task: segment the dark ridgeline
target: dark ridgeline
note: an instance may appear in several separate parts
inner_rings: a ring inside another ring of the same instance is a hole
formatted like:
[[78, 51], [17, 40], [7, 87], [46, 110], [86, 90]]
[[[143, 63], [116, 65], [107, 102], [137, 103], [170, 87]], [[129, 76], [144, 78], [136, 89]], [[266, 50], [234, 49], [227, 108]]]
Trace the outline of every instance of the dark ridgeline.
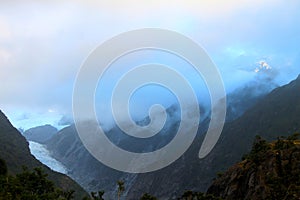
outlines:
[[22, 173], [22, 166], [26, 166], [29, 170], [33, 170], [33, 169], [38, 167], [42, 169], [48, 176], [49, 180], [53, 181], [56, 186], [64, 190], [76, 190], [75, 195], [76, 199], [80, 199], [87, 194], [78, 184], [67, 176], [53, 171], [46, 166], [39, 162], [35, 157], [31, 155], [29, 148], [28, 143], [25, 138], [21, 135], [17, 129], [13, 127], [5, 115], [0, 110], [0, 155], [1, 159], [5, 160], [8, 169], [8, 173], [12, 175], [16, 175], [17, 174]]

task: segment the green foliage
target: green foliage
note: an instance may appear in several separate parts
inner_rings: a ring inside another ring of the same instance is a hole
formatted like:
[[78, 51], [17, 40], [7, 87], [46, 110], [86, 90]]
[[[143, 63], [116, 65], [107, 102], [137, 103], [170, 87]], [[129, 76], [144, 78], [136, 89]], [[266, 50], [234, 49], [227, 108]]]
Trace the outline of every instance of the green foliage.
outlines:
[[217, 172], [217, 177], [220, 178], [224, 175], [224, 172]]
[[120, 180], [118, 182], [117, 180], [118, 192], [118, 198], [119, 200], [122, 194], [125, 190], [124, 181]]
[[286, 149], [286, 143], [284, 141], [285, 137], [281, 137], [283, 136], [279, 137], [278, 136], [276, 143], [275, 141], [274, 149], [277, 150], [281, 150]]
[[6, 162], [4, 160], [0, 159], [0, 176], [3, 176], [7, 175], [7, 171], [8, 173]]
[[98, 195], [96, 192], [91, 192], [91, 194], [92, 200], [104, 200], [103, 196], [105, 192], [103, 191], [98, 191]]
[[292, 135], [287, 137], [287, 140], [294, 141], [299, 140], [300, 138], [300, 133], [296, 133], [292, 134]]
[[269, 143], [267, 143], [267, 141], [263, 139], [259, 136], [257, 135], [253, 144], [252, 149], [249, 154], [244, 155], [242, 159], [243, 160], [247, 159], [252, 161], [256, 164], [259, 164], [264, 158], [265, 153], [270, 149], [271, 149], [271, 147]]
[[[7, 167], [7, 173], [14, 176], [23, 172], [22, 166], [27, 166], [31, 170], [37, 167], [43, 168], [43, 171], [49, 175], [47, 179], [51, 180], [55, 185], [57, 187], [62, 188], [65, 190], [74, 190], [76, 191], [75, 195], [75, 199], [80, 199], [84, 196], [87, 195], [86, 191], [75, 182], [65, 175], [53, 171], [44, 165], [32, 156], [29, 149], [27, 140], [18, 132], [18, 130], [13, 127], [5, 115], [0, 111], [0, 155], [1, 159], [5, 160]], [[0, 163], [0, 172], [1, 170], [1, 166], [5, 166]], [[1, 189], [4, 185], [0, 185]]]
[[296, 143], [298, 139], [299, 140], [300, 135], [299, 133], [295, 133], [291, 135], [286, 138], [282, 136], [277, 138], [277, 142], [276, 140], [274, 148], [276, 150], [283, 150], [288, 149], [294, 147], [295, 147], [295, 141]]
[[23, 167], [23, 172], [14, 176], [6, 175], [0, 177], [0, 199], [11, 200], [28, 200], [26, 199], [35, 200], [70, 200], [74, 198], [73, 193], [75, 191], [63, 191], [55, 187], [53, 182], [49, 181], [47, 178], [48, 175], [43, 172], [41, 168], [36, 168], [32, 171], [30, 171], [25, 167]]
[[282, 200], [293, 199], [300, 199], [300, 159], [300, 145], [299, 138], [300, 134], [296, 133], [292, 135], [287, 137], [282, 136], [277, 138], [277, 141], [269, 144], [265, 144], [267, 143], [259, 137], [257, 137], [252, 149], [250, 153], [246, 155], [246, 159], [252, 161], [257, 165], [266, 165], [266, 162], [271, 162], [273, 158], [275, 172], [270, 171], [270, 172], [265, 174], [265, 179], [266, 181], [264, 187], [268, 188], [269, 194], [268, 199], [278, 199]]
[[298, 144], [298, 146], [294, 143], [298, 138], [300, 134], [294, 134], [286, 138], [280, 137], [275, 143], [274, 149], [275, 151], [276, 174], [271, 176], [267, 177], [267, 184], [270, 189], [271, 193], [271, 199], [300, 199], [300, 167], [299, 169], [300, 163], [300, 159], [299, 155], [300, 149]]
[[227, 199], [242, 199], [246, 198], [253, 199], [284, 200], [296, 200], [300, 199], [300, 145], [299, 134], [294, 134], [287, 137], [282, 136], [277, 138], [277, 141], [268, 143], [260, 137], [257, 136], [250, 153], [244, 156], [245, 161], [239, 163], [234, 166], [222, 176], [218, 178], [213, 185], [208, 190], [208, 192], [217, 196], [219, 195]]
[[147, 193], [146, 193], [139, 199], [142, 200], [157, 200], [157, 198]]
[[209, 194], [205, 194], [200, 192], [187, 191], [177, 200], [222, 200], [222, 198], [213, 196], [214, 195]]

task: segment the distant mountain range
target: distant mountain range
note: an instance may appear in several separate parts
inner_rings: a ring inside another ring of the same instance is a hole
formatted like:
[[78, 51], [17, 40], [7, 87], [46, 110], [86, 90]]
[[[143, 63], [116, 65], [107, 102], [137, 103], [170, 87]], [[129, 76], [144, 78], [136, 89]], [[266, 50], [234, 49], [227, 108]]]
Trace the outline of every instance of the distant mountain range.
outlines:
[[61, 188], [65, 190], [75, 190], [76, 199], [83, 199], [81, 198], [87, 195], [87, 194], [78, 184], [67, 176], [53, 171], [46, 166], [39, 162], [36, 158], [32, 156], [29, 150], [28, 143], [25, 138], [21, 135], [17, 129], [13, 127], [5, 115], [0, 110], [0, 158], [6, 161], [7, 166], [9, 174], [15, 175], [16, 174], [22, 172], [22, 166], [25, 166], [31, 169], [38, 167], [41, 167], [48, 175], [49, 179], [55, 183], [57, 187]]
[[50, 125], [42, 125], [44, 126], [40, 126], [32, 128], [31, 128], [25, 131], [24, 132], [23, 134], [28, 141], [32, 141], [37, 142], [42, 144], [46, 142], [54, 136], [58, 131], [58, 129]]

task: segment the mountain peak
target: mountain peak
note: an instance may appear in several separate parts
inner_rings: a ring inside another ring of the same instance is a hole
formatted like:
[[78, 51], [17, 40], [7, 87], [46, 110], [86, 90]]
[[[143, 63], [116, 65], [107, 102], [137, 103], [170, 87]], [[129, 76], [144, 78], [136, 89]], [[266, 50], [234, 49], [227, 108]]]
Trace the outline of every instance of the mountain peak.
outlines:
[[30, 141], [34, 141], [40, 143], [44, 143], [52, 138], [58, 131], [58, 129], [48, 124], [44, 125], [31, 128], [25, 131], [23, 134], [26, 138], [26, 139]]

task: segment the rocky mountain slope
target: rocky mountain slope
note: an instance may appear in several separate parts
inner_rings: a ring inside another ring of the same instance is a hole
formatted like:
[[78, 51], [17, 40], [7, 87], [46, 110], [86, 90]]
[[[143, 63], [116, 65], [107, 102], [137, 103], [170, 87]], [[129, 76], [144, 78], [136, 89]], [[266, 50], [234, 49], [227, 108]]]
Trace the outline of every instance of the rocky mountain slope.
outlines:
[[260, 199], [287, 200], [296, 200], [300, 199], [300, 140], [294, 135], [289, 137], [286, 139], [279, 139], [275, 142], [269, 143], [259, 137], [257, 137], [252, 149], [250, 153], [246, 155], [243, 161], [233, 166], [218, 178], [214, 182], [208, 190], [208, 193], [226, 200], [235, 199], [251, 200]]
[[55, 183], [57, 187], [59, 187], [65, 190], [76, 190], [75, 194], [78, 199], [81, 199], [81, 197], [86, 196], [86, 192], [75, 182], [67, 176], [53, 171], [46, 166], [41, 163], [31, 155], [29, 150], [28, 143], [24, 137], [18, 132], [18, 130], [13, 127], [5, 115], [0, 111], [0, 155], [1, 159], [5, 160], [8, 168], [8, 172], [13, 175], [22, 172], [22, 166], [26, 166], [30, 169], [37, 168], [35, 167], [40, 167], [49, 175], [49, 179]]

